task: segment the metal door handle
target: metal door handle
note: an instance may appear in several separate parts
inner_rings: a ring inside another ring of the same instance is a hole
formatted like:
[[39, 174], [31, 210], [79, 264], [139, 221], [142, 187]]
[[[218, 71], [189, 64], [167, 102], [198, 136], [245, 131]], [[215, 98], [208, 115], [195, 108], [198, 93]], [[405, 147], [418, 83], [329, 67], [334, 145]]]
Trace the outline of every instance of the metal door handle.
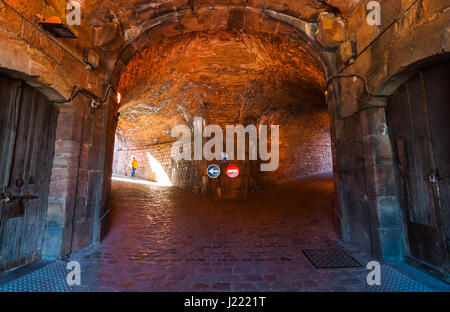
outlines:
[[20, 201], [25, 200], [38, 199], [39, 197], [40, 196], [35, 196], [27, 194], [28, 195], [16, 196], [13, 195], [11, 199], [14, 200], [16, 199]]
[[38, 196], [34, 196], [29, 194], [18, 196], [11, 194], [6, 195], [5, 193], [1, 193], [0, 196], [0, 200], [6, 203], [13, 201], [13, 200], [17, 200], [21, 201], [26, 200], [37, 199], [40, 197]]

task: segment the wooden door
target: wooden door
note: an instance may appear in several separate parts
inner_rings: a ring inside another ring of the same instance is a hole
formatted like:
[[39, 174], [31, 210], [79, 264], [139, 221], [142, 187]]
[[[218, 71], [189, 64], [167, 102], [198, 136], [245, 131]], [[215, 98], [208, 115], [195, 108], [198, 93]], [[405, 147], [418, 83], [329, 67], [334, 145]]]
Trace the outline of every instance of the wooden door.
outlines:
[[43, 95], [22, 81], [1, 75], [0, 80], [0, 240], [0, 273], [22, 266], [41, 259], [41, 253], [46, 217], [51, 170], [54, 152], [55, 140], [55, 131], [57, 119], [57, 108]]
[[437, 181], [435, 185], [437, 195], [439, 199], [437, 208], [441, 216], [441, 235], [444, 241], [445, 246], [444, 251], [448, 254], [444, 258], [446, 265], [444, 265], [446, 272], [450, 272], [450, 61], [448, 61], [423, 72], [424, 86], [426, 90], [427, 101], [429, 109], [430, 123], [430, 127], [435, 159], [435, 170]]
[[396, 161], [396, 170], [401, 198], [401, 203], [406, 219], [406, 224], [411, 258], [436, 269], [442, 273], [443, 277], [447, 277], [450, 270], [449, 252], [450, 198], [450, 91], [450, 62], [448, 61], [422, 71], [399, 88], [387, 109], [387, 114], [389, 129]]

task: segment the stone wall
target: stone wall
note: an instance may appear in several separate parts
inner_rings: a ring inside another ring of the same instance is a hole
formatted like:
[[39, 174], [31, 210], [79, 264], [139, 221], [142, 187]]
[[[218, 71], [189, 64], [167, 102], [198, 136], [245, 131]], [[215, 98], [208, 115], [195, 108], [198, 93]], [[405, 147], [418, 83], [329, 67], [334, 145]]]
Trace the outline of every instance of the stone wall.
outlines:
[[336, 64], [339, 75], [330, 80], [327, 99], [332, 121], [333, 148], [335, 157], [336, 215], [345, 240], [349, 240], [366, 251], [384, 259], [401, 259], [406, 250], [404, 220], [400, 210], [393, 172], [392, 150], [386, 119], [385, 106], [389, 103], [385, 95], [390, 95], [419, 68], [425, 64], [447, 57], [450, 50], [450, 3], [446, 1], [423, 0], [415, 1], [382, 1], [382, 22], [380, 26], [375, 25], [371, 26], [367, 23], [365, 5], [369, 1], [364, 1], [346, 21], [347, 40], [336, 50]]
[[[58, 216], [61, 221], [57, 226], [47, 227], [45, 243], [45, 255], [51, 257], [58, 254], [63, 255], [80, 249], [100, 240], [101, 232], [107, 225], [105, 218], [108, 211], [108, 203], [111, 168], [113, 142], [110, 136], [115, 134], [110, 129], [115, 127], [115, 102], [110, 100], [92, 115], [89, 109], [89, 100], [79, 97], [72, 103], [59, 105], [59, 113], [57, 129], [57, 137], [50, 190], [48, 219]], [[61, 243], [57, 243], [60, 239]]]
[[[176, 161], [172, 158], [171, 151], [173, 142], [168, 142], [160, 144], [155, 144], [144, 146], [133, 146], [127, 147], [126, 144], [119, 139], [120, 135], [116, 135], [116, 140], [114, 153], [113, 170], [114, 174], [131, 177], [131, 169], [129, 165], [134, 156], [138, 161], [140, 166], [136, 172], [136, 177], [164, 184], [166, 176], [170, 181], [170, 185], [200, 193], [201, 183], [201, 178], [202, 174], [198, 168], [202, 162], [194, 161]], [[161, 173], [160, 167], [165, 172]]]
[[[77, 48], [70, 44], [64, 45], [47, 35], [32, 22], [30, 15], [44, 12], [34, 10], [21, 3], [12, 1], [12, 4], [23, 5], [17, 11], [2, 1], [0, 5], [0, 70], [14, 77], [24, 80], [44, 94], [52, 101], [57, 101], [59, 112], [56, 133], [56, 142], [47, 214], [47, 224], [44, 241], [43, 256], [47, 258], [60, 257], [99, 241], [107, 228], [107, 217], [111, 170], [113, 141], [116, 124], [116, 102], [110, 98], [115, 94], [110, 91], [106, 97], [107, 84], [102, 73], [94, 70], [77, 55]], [[105, 100], [92, 115], [90, 111], [90, 99], [81, 93], [73, 93], [76, 86], [85, 90], [96, 97]], [[34, 5], [38, 6], [45, 12], [55, 14], [41, 1], [33, 1]], [[63, 0], [56, 6], [66, 5]]]
[[325, 109], [316, 109], [305, 112], [298, 116], [287, 118], [280, 123], [280, 160], [278, 169], [273, 172], [255, 172], [256, 184], [262, 186], [286, 182], [296, 178], [313, 175], [327, 171], [332, 171], [332, 162], [330, 133], [329, 116]]
[[[206, 32], [188, 50], [181, 40], [180, 52], [187, 53], [187, 62], [194, 62], [198, 56], [212, 56], [209, 68], [197, 76], [194, 84], [165, 84], [161, 82], [166, 76], [155, 77], [154, 92], [145, 93], [150, 100], [160, 96], [159, 91], [170, 90], [150, 109], [138, 105], [128, 116], [130, 125], [139, 122], [131, 118], [135, 111], [150, 115], [168, 106], [176, 113], [170, 118], [162, 112], [164, 123], [153, 123], [154, 137], [163, 138], [166, 130], [179, 123], [188, 123], [195, 116], [202, 116], [210, 123], [242, 124], [257, 123], [267, 117], [278, 123], [276, 107], [283, 103], [283, 113], [296, 111], [301, 98], [307, 98], [316, 104], [322, 104], [323, 85], [327, 85], [336, 199], [337, 225], [344, 240], [353, 242], [364, 250], [384, 259], [400, 259], [405, 249], [405, 236], [392, 167], [392, 154], [385, 114], [386, 95], [390, 95], [422, 65], [448, 57], [450, 51], [449, 2], [432, 0], [383, 0], [381, 26], [366, 24], [368, 0], [234, 1], [232, 5], [212, 6], [194, 2], [195, 10], [171, 6], [164, 15], [139, 16], [132, 14], [135, 2], [107, 1], [106, 10], [98, 8], [95, 1], [86, 1], [85, 24], [75, 29], [80, 40], [61, 39], [57, 42], [49, 37], [31, 22], [35, 14], [65, 16], [66, 1], [10, 1], [0, 1], [0, 71], [25, 80], [53, 101], [71, 102], [60, 104], [54, 164], [48, 213], [52, 225], [47, 228], [44, 248], [46, 257], [61, 256], [98, 241], [107, 227], [107, 210], [117, 108], [111, 92], [93, 116], [89, 111], [90, 99], [80, 94], [70, 99], [76, 84], [102, 99], [109, 82], [118, 87], [122, 78], [130, 77], [127, 66], [139, 53], [169, 37], [190, 39], [185, 33]], [[211, 183], [204, 175], [208, 162], [174, 162], [168, 160], [166, 147], [159, 143], [148, 148], [169, 172], [175, 184], [202, 194], [221, 197], [246, 195], [258, 185], [255, 165], [246, 162], [238, 163], [242, 172], [240, 179], [218, 179]], [[290, 122], [285, 125], [288, 132], [308, 134], [287, 136], [298, 140], [282, 144], [283, 161], [278, 175], [268, 176], [266, 182], [283, 181], [298, 175], [313, 173], [327, 167], [328, 143], [323, 130], [309, 131], [301, 128], [302, 122]], [[237, 72], [233, 67], [238, 59], [245, 61], [247, 72], [237, 80], [213, 81], [215, 72]], [[215, 55], [200, 50], [212, 45], [207, 33], [216, 33], [214, 48], [222, 47], [222, 67], [217, 70]], [[98, 69], [94, 70], [82, 59], [86, 48], [95, 48], [101, 55]], [[231, 30], [272, 35], [228, 36], [223, 33]], [[230, 44], [247, 46], [248, 54], [237, 53], [238, 49], [230, 49]], [[142, 137], [134, 145], [143, 147], [154, 143]], [[268, 43], [278, 42], [287, 49], [268, 49]], [[234, 91], [217, 87], [225, 82], [238, 87]], [[260, 61], [246, 63], [256, 51]], [[298, 47], [281, 40], [278, 35], [296, 42]], [[225, 120], [221, 117], [225, 111], [233, 117]], [[306, 72], [309, 78], [303, 79], [297, 74]], [[180, 96], [177, 100], [171, 96], [179, 91]], [[147, 150], [139, 150], [143, 159]], [[128, 16], [136, 16], [136, 20], [127, 20]], [[162, 67], [173, 73], [173, 67]], [[267, 64], [272, 64], [267, 76]], [[175, 74], [173, 81], [181, 82]], [[322, 121], [323, 117], [313, 118]]]
[[151, 163], [152, 157], [156, 159], [169, 177], [172, 166], [171, 149], [171, 143], [149, 145], [147, 146], [135, 146], [129, 147], [123, 146], [123, 143], [116, 137], [115, 152], [113, 166], [113, 172], [120, 175], [131, 176], [131, 171], [129, 165], [133, 157], [134, 157], [138, 160], [139, 164], [138, 170], [136, 172], [137, 177], [153, 181], [158, 181], [156, 173], [157, 168], [152, 168]]
[[[139, 161], [138, 177], [153, 181], [158, 181], [155, 169], [151, 167], [150, 155], [155, 158], [162, 167], [174, 186], [193, 191], [206, 196], [229, 198], [246, 197], [258, 188], [269, 186], [278, 183], [286, 182], [296, 178], [312, 175], [332, 170], [331, 146], [329, 120], [328, 114], [323, 108], [306, 111], [299, 115], [285, 119], [280, 121], [280, 145], [279, 168], [273, 172], [260, 172], [260, 161], [248, 161], [248, 154], [247, 161], [234, 161], [224, 164], [220, 164], [216, 161], [174, 161], [171, 156], [171, 149], [174, 142], [167, 142], [162, 144], [140, 145], [135, 146], [135, 141], [123, 142], [119, 133], [116, 137], [113, 172], [120, 175], [131, 176], [131, 170], [128, 166], [133, 156]], [[206, 176], [206, 169], [211, 164], [218, 164], [222, 171], [221, 177], [216, 180], [211, 179]], [[235, 179], [228, 178], [225, 173], [226, 168], [230, 163], [237, 164], [240, 169], [240, 176]]]

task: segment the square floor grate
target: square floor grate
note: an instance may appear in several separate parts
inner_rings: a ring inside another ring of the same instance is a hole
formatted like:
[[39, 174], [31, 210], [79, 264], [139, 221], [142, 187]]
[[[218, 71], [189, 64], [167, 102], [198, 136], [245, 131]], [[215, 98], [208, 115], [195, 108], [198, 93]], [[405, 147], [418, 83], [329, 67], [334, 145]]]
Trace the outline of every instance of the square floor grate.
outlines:
[[303, 252], [305, 255], [316, 268], [345, 268], [360, 267], [362, 266], [357, 260], [350, 256], [347, 252], [340, 248], [328, 248], [324, 249], [303, 249]]

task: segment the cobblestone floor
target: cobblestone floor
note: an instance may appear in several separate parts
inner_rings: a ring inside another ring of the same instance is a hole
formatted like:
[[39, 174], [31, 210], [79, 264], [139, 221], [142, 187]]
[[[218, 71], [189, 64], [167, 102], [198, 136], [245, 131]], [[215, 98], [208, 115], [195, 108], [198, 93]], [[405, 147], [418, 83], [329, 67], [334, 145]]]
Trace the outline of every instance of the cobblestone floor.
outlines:
[[[177, 189], [123, 182], [113, 182], [112, 221], [110, 232], [102, 244], [89, 248], [71, 256], [69, 260], [80, 261], [82, 273], [82, 285], [74, 287], [71, 291], [424, 291], [443, 290], [430, 285], [426, 285], [384, 264], [382, 270], [385, 283], [379, 288], [367, 287], [365, 264], [373, 260], [350, 246], [341, 244], [338, 239], [333, 227], [333, 185], [328, 177], [323, 176], [315, 179], [300, 180], [264, 191], [248, 200], [225, 201], [208, 199]], [[360, 268], [336, 269], [316, 269], [302, 253], [303, 248], [338, 247], [344, 248], [364, 266]], [[0, 287], [0, 291], [27, 290], [27, 276]], [[29, 273], [30, 284], [33, 278]]]

